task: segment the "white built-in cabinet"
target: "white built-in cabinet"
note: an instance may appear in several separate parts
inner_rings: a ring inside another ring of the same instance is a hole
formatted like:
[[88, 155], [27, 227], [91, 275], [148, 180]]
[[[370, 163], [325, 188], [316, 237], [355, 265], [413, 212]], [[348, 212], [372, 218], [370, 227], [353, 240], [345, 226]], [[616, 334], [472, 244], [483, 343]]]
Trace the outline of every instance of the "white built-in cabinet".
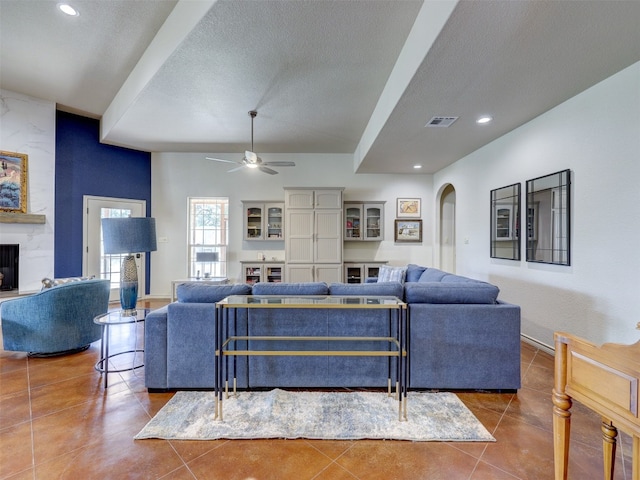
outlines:
[[285, 216], [287, 228], [285, 234], [285, 275], [288, 282], [300, 282], [321, 281], [329, 283], [342, 281], [343, 274], [342, 267], [342, 188], [285, 188]]
[[367, 279], [379, 276], [379, 270], [381, 266], [387, 264], [387, 261], [350, 262], [344, 261], [344, 283], [366, 283]]
[[280, 202], [269, 202], [243, 201], [244, 219], [244, 239], [251, 241], [280, 241], [284, 240], [284, 203]]
[[249, 262], [241, 261], [243, 282], [252, 285], [258, 282], [265, 282], [276, 283], [284, 281], [284, 264], [275, 262]]
[[384, 202], [376, 202], [344, 201], [344, 241], [382, 241], [384, 238]]

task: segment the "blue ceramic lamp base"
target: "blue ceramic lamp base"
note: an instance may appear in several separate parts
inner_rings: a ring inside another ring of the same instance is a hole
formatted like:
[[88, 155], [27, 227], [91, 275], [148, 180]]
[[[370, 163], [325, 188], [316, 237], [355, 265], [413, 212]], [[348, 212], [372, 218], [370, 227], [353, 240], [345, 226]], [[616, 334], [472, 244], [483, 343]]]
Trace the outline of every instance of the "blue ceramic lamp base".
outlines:
[[137, 315], [136, 307], [138, 294], [138, 284], [137, 269], [134, 255], [128, 255], [123, 259], [122, 266], [120, 288], [121, 316], [133, 316]]

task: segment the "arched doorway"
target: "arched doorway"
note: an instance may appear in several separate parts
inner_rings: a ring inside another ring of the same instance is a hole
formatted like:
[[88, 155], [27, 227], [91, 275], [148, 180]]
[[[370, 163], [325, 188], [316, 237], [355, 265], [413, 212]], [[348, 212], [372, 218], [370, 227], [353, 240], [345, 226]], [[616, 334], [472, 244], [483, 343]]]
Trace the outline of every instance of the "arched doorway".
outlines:
[[439, 236], [438, 240], [439, 246], [439, 268], [447, 272], [455, 273], [456, 269], [456, 237], [455, 222], [456, 194], [455, 189], [451, 184], [447, 184], [441, 189], [438, 214], [439, 216]]

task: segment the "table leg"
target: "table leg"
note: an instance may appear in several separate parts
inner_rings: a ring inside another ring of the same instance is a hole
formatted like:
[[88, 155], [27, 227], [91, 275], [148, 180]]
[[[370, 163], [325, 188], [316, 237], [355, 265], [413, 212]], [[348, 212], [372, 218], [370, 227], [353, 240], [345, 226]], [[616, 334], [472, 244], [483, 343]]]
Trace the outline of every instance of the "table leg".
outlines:
[[617, 429], [610, 420], [604, 418], [601, 427], [603, 435], [603, 454], [604, 476], [604, 480], [612, 480], [613, 478], [615, 464], [616, 438], [618, 433]]
[[554, 386], [552, 394], [553, 408], [554, 459], [555, 480], [566, 480], [568, 471], [568, 461], [570, 434], [570, 420], [571, 414], [570, 410], [572, 403], [571, 399], [565, 392], [567, 364], [566, 365], [567, 349], [567, 344], [557, 340], [555, 346], [555, 363]]
[[633, 438], [632, 457], [632, 480], [640, 480], [640, 438], [634, 434]]
[[108, 387], [109, 360], [109, 326], [107, 323], [104, 327], [104, 335], [102, 343], [104, 350], [103, 362], [104, 378], [104, 388], [107, 389]]

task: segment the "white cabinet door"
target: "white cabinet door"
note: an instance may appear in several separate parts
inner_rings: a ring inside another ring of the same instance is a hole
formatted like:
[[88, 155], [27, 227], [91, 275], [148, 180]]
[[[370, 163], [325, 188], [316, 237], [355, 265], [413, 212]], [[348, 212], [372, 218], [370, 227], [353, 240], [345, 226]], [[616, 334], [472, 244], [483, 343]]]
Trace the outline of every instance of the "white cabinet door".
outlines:
[[314, 255], [314, 210], [309, 210], [292, 209], [286, 211], [286, 217], [287, 231], [285, 241], [285, 254], [287, 263], [313, 263]]
[[266, 203], [264, 207], [265, 213], [264, 240], [284, 240], [285, 225], [284, 210], [284, 203]]
[[310, 282], [314, 281], [314, 266], [311, 264], [288, 264], [285, 269], [286, 281], [293, 283], [306, 282]]
[[315, 204], [315, 208], [342, 209], [342, 190], [314, 190]]
[[342, 263], [342, 233], [341, 229], [342, 221], [342, 209], [338, 210], [315, 210], [315, 222], [314, 263]]
[[303, 189], [299, 190], [291, 189], [287, 189], [285, 192], [285, 208], [287, 209], [291, 208], [300, 209], [314, 209], [314, 191], [309, 189]]
[[315, 268], [314, 277], [316, 282], [326, 282], [327, 284], [334, 283], [342, 282], [342, 264], [318, 264], [313, 268]]
[[285, 189], [285, 208], [307, 209], [320, 208], [342, 209], [342, 189]]
[[365, 203], [363, 207], [364, 224], [363, 227], [363, 239], [370, 241], [380, 241], [384, 240], [384, 203]]

